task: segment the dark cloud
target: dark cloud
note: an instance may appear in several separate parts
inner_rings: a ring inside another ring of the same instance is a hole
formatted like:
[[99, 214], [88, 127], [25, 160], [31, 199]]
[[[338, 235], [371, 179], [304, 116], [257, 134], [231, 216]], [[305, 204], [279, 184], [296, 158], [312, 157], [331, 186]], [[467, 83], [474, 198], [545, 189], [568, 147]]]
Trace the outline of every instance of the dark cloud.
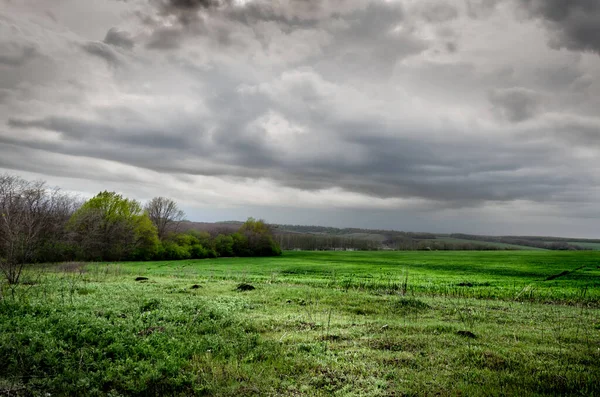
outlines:
[[597, 0], [518, 0], [529, 13], [531, 16], [539, 18], [545, 21], [552, 33], [550, 45], [556, 48], [565, 48], [578, 51], [588, 51], [600, 53], [600, 2]]
[[281, 1], [259, 0], [245, 2], [243, 5], [237, 5], [225, 7], [226, 14], [231, 18], [249, 25], [253, 24], [259, 21], [279, 22], [289, 26], [305, 27], [317, 25], [319, 22], [333, 18], [343, 18], [356, 11], [364, 8], [374, 3], [372, 0], [330, 0], [326, 1], [314, 0], [287, 0]]
[[542, 96], [536, 92], [522, 87], [514, 87], [512, 88], [492, 90], [489, 95], [489, 100], [494, 107], [494, 112], [503, 119], [512, 122], [521, 122], [532, 118], [541, 110], [542, 100]]
[[[254, 0], [241, 4], [231, 0], [152, 0], [157, 14], [137, 13], [138, 17], [153, 30], [146, 46], [153, 49], [173, 49], [179, 47], [181, 41], [188, 37], [203, 35], [214, 39], [217, 45], [231, 45], [233, 41], [230, 36], [233, 31], [240, 30], [240, 26], [251, 28], [253, 37], [260, 38], [261, 33], [255, 29], [257, 25], [267, 22], [276, 23], [281, 30], [287, 34], [298, 28], [302, 29], [318, 27], [319, 23], [329, 18], [335, 18], [348, 15], [358, 10], [382, 8], [392, 9], [392, 7], [375, 1], [349, 0], [332, 0], [325, 2], [314, 0], [289, 0], [278, 2], [267, 0]], [[219, 22], [210, 29], [206, 26], [211, 20]], [[177, 23], [173, 23], [172, 16]]]
[[113, 27], [107, 33], [103, 42], [107, 44], [122, 48], [127, 50], [131, 50], [134, 46], [135, 43], [127, 32], [121, 31]]
[[[52, 20], [32, 5], [9, 5], [11, 12], [0, 11], [0, 37], [9, 44], [0, 47], [0, 168], [39, 173], [43, 176], [122, 181], [123, 194], [137, 194], [139, 185], [151, 196], [156, 190], [174, 192], [172, 198], [214, 204], [279, 206], [288, 208], [320, 206], [362, 208], [367, 219], [379, 207], [395, 213], [416, 211], [433, 226], [450, 213], [460, 215], [466, 224], [520, 216], [540, 207], [538, 216], [551, 223], [553, 214], [598, 214], [600, 131], [600, 57], [550, 49], [541, 28], [547, 27], [558, 46], [580, 51], [596, 51], [593, 37], [582, 34], [594, 27], [585, 21], [597, 13], [595, 3], [530, 0], [427, 0], [417, 1], [351, 0], [213, 1], [141, 0], [122, 2], [90, 2], [97, 15], [91, 28], [69, 8], [76, 0], [66, 0], [51, 7], [56, 18]], [[521, 19], [513, 12], [515, 4], [529, 17]]]
[[178, 137], [157, 128], [144, 128], [129, 120], [129, 126], [123, 125], [118, 127], [107, 122], [101, 122], [61, 116], [57, 116], [34, 120], [9, 119], [7, 125], [13, 128], [31, 129], [36, 128], [60, 133], [63, 137], [71, 142], [94, 143], [101, 143], [109, 145], [121, 146], [152, 147], [168, 149], [184, 149], [189, 147], [191, 134], [198, 135], [198, 130], [181, 125], [180, 128], [185, 128], [186, 133]]
[[[284, 148], [272, 145], [272, 136], [246, 133], [253, 111], [253, 106], [248, 107], [238, 98], [231, 97], [227, 100], [231, 107], [222, 117], [228, 120], [210, 137], [202, 125], [183, 123], [176, 128], [178, 134], [148, 130], [142, 125], [127, 125], [121, 120], [115, 120], [110, 124], [60, 117], [37, 120], [9, 120], [9, 127], [17, 129], [40, 128], [60, 132], [66, 140], [62, 143], [46, 143], [38, 142], [20, 143], [32, 148], [73, 155], [84, 154], [91, 157], [111, 160], [156, 171], [228, 177], [261, 178], [267, 176], [278, 184], [308, 191], [335, 187], [380, 198], [409, 197], [445, 202], [450, 206], [465, 206], [492, 200], [498, 201], [527, 200], [546, 201], [573, 185], [585, 181], [585, 175], [568, 174], [558, 175], [552, 171], [532, 174], [518, 172], [532, 166], [551, 170], [560, 163], [560, 148], [544, 145], [527, 146], [520, 142], [505, 142], [497, 139], [492, 144], [489, 139], [444, 139], [440, 140], [394, 137], [392, 127], [374, 120], [355, 122], [328, 121], [330, 132], [321, 139], [321, 144], [328, 145], [326, 157], [316, 154], [300, 157], [292, 155], [277, 156]], [[348, 155], [357, 147], [363, 154], [360, 161], [349, 161]], [[201, 166], [186, 165], [188, 160], [200, 156], [203, 161]], [[299, 142], [312, 148], [314, 143], [306, 138]], [[19, 144], [19, 139], [5, 140], [6, 144]], [[156, 156], [162, 152], [164, 161], [159, 161]], [[168, 150], [175, 150], [176, 157], [170, 156]], [[235, 114], [239, 117], [228, 119]]]
[[118, 56], [112, 48], [106, 44], [101, 42], [89, 42], [82, 45], [81, 48], [87, 53], [100, 58], [104, 60], [109, 64], [114, 66], [120, 64], [120, 61]]
[[193, 23], [199, 21], [199, 17], [198, 13], [202, 10], [206, 10], [223, 6], [229, 4], [229, 1], [223, 0], [151, 0], [157, 8], [160, 14], [164, 16], [175, 16], [182, 25], [188, 25]]

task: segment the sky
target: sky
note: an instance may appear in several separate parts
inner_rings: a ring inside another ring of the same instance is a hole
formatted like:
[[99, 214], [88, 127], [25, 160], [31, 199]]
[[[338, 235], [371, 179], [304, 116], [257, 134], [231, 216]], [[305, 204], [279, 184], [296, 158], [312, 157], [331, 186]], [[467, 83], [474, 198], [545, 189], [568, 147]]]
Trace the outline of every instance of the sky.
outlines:
[[380, 228], [413, 231], [600, 237], [600, 1], [591, 0], [0, 0], [0, 172], [43, 181], [86, 198], [106, 189], [143, 201], [159, 195], [175, 199], [193, 221], [244, 220], [248, 215], [278, 223]]

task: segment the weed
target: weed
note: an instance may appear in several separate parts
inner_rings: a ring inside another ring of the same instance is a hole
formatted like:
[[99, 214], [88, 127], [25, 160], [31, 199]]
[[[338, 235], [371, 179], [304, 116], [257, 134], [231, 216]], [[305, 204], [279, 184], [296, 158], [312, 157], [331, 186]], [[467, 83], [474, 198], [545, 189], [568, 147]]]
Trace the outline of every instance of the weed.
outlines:
[[145, 301], [140, 307], [140, 312], [144, 313], [145, 312], [150, 312], [159, 308], [160, 306], [160, 301], [157, 299], [152, 299]]

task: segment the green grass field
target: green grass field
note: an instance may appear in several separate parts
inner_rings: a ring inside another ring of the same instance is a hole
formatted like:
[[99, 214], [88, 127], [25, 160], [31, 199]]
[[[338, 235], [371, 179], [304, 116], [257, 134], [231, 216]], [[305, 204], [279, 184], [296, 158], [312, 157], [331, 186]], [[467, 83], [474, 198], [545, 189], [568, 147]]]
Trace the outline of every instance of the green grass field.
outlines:
[[[3, 285], [0, 306], [0, 395], [139, 395], [294, 396], [509, 395], [600, 395], [600, 254], [590, 252], [516, 251], [469, 252], [288, 252], [277, 258], [243, 258], [166, 262], [44, 265], [26, 274], [26, 283], [13, 290]], [[249, 283], [257, 289], [238, 292], [239, 283]]]

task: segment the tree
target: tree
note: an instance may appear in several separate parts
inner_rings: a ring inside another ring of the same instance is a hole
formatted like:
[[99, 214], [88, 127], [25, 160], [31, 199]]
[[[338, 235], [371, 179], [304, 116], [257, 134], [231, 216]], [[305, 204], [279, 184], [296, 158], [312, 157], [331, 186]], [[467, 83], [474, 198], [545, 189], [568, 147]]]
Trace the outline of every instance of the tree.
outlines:
[[148, 259], [156, 253], [159, 243], [156, 229], [138, 201], [125, 198], [117, 193], [104, 191], [87, 201], [74, 213], [69, 222], [69, 227], [74, 234], [79, 250], [79, 257], [83, 259], [100, 260]]
[[[239, 229], [238, 233], [246, 238], [248, 254], [239, 256], [274, 256], [281, 255], [281, 250], [279, 246], [275, 241], [273, 237], [273, 233], [270, 225], [261, 220], [256, 220], [253, 218], [249, 218]], [[243, 243], [235, 239], [237, 238], [233, 235], [234, 241], [234, 248], [236, 243]]]
[[63, 236], [64, 227], [75, 207], [75, 200], [56, 189], [48, 189], [43, 181], [30, 182], [16, 176], [0, 175], [0, 267], [9, 284], [18, 284], [24, 266], [28, 263], [36, 262], [43, 258], [41, 254], [44, 246], [53, 245]]
[[219, 234], [215, 239], [215, 248], [218, 256], [225, 257], [229, 257], [234, 255], [234, 240], [231, 236], [227, 235]]
[[145, 209], [149, 217], [157, 229], [159, 239], [164, 241], [169, 231], [176, 232], [180, 222], [184, 219], [185, 213], [179, 209], [175, 201], [162, 197], [155, 197], [146, 204]]

